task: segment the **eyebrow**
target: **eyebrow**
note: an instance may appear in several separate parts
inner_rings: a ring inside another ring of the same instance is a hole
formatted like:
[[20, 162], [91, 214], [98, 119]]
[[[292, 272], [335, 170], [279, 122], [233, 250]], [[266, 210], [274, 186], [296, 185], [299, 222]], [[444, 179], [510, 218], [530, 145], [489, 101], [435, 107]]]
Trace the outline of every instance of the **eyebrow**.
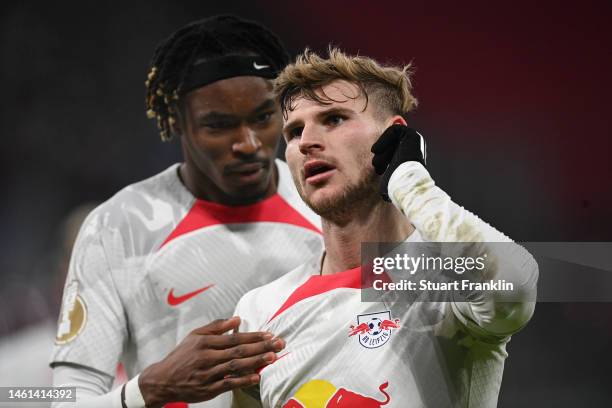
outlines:
[[266, 100], [255, 108], [254, 111], [255, 112], [256, 112], [269, 109], [271, 108], [275, 108], [276, 106], [274, 99], [268, 99]]
[[[236, 117], [236, 115], [220, 112], [215, 111], [211, 111], [202, 115], [196, 115], [196, 119], [199, 121], [214, 121], [232, 119]], [[275, 108], [275, 101], [272, 99], [267, 99], [259, 105], [253, 110], [251, 114], [260, 112], [266, 110]]]
[[[337, 106], [333, 106], [322, 110], [316, 113], [315, 118], [319, 119], [323, 117], [328, 116], [331, 114], [343, 114], [348, 116], [354, 114], [354, 110]], [[282, 132], [285, 132], [297, 126], [303, 120], [297, 119], [286, 123], [283, 127]]]

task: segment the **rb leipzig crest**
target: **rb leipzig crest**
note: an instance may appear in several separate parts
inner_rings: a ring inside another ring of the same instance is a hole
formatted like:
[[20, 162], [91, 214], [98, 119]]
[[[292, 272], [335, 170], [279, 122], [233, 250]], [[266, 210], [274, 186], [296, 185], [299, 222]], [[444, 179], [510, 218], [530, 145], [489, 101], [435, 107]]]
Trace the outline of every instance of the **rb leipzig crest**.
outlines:
[[350, 325], [349, 338], [358, 334], [359, 343], [364, 347], [372, 349], [380, 347], [387, 343], [390, 339], [392, 330], [400, 328], [399, 319], [391, 319], [390, 311], [358, 315], [357, 318], [357, 325]]

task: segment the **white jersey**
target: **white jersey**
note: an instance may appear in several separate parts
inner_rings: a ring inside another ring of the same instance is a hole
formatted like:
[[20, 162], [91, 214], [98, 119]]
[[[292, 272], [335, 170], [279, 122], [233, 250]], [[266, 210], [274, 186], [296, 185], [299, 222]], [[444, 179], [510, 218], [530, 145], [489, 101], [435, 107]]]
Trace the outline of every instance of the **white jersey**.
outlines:
[[[484, 296], [469, 302], [362, 302], [360, 268], [320, 277], [321, 254], [276, 281], [250, 292], [240, 300], [236, 312], [242, 319], [241, 331], [267, 330], [284, 339], [287, 345], [275, 362], [262, 370], [259, 387], [235, 392], [234, 405], [241, 407], [255, 406], [292, 408], [339, 407], [495, 407], [501, 382], [507, 343], [511, 335], [527, 323], [533, 311], [533, 305], [526, 302], [498, 309], [495, 297]], [[505, 265], [489, 271], [530, 290], [535, 290], [537, 267], [528, 253], [472, 214], [452, 202], [448, 196], [433, 184], [426, 170], [419, 163], [406, 163], [394, 173], [390, 185], [394, 202], [409, 217], [416, 229], [406, 242], [439, 241], [460, 240], [458, 229], [469, 232], [468, 241], [479, 237], [488, 242], [509, 242], [508, 246], [517, 251], [512, 260], [518, 265]], [[509, 325], [499, 324], [500, 320], [507, 321], [514, 317]]]
[[122, 362], [130, 378], [149, 365], [162, 359], [192, 330], [219, 318], [231, 317], [239, 297], [250, 290], [275, 279], [321, 251], [320, 220], [303, 202], [296, 191], [286, 164], [277, 159], [278, 191], [273, 196], [253, 205], [230, 207], [194, 198], [178, 178], [178, 165], [174, 165], [158, 175], [127, 187], [92, 212], [82, 226], [71, 259], [55, 346], [51, 358], [52, 363], [75, 363], [114, 376], [118, 361]]

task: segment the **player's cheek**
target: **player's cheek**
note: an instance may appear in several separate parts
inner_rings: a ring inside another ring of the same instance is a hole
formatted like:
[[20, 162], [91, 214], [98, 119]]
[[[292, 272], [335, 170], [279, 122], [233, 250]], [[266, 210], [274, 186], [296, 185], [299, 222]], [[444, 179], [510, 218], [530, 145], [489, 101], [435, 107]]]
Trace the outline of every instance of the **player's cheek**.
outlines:
[[285, 159], [289, 167], [293, 177], [296, 178], [299, 176], [299, 167], [298, 152], [299, 154], [297, 143], [290, 141], [287, 145], [285, 152]]

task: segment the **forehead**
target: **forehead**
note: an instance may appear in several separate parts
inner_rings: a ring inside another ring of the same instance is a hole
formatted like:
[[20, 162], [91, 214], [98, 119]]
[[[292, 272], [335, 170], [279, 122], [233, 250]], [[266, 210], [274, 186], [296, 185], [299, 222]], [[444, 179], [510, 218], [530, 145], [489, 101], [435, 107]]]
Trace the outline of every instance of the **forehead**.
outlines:
[[266, 101], [274, 99], [272, 82], [261, 77], [249, 76], [242, 76], [220, 80], [196, 89], [190, 92], [185, 96], [184, 101], [185, 107], [194, 113], [204, 113], [212, 111], [226, 113], [237, 113], [254, 109]]
[[366, 108], [366, 98], [358, 85], [344, 80], [336, 80], [315, 90], [315, 94], [324, 101], [330, 103], [322, 104], [303, 96], [298, 96], [293, 103], [293, 109], [287, 111], [287, 121], [294, 119], [318, 114], [321, 111], [337, 108], [348, 109], [358, 113], [366, 113], [370, 111], [370, 104], [368, 103]]

